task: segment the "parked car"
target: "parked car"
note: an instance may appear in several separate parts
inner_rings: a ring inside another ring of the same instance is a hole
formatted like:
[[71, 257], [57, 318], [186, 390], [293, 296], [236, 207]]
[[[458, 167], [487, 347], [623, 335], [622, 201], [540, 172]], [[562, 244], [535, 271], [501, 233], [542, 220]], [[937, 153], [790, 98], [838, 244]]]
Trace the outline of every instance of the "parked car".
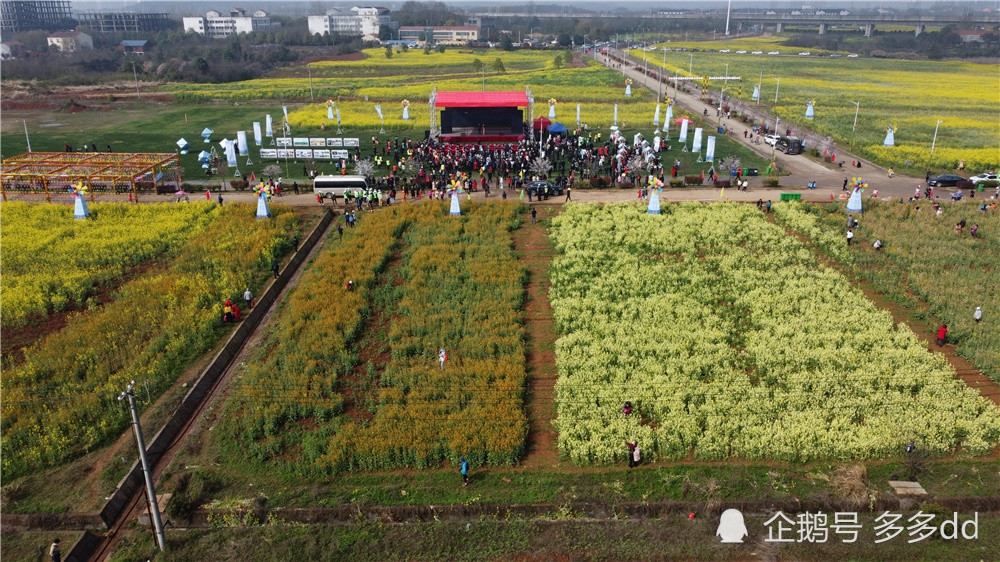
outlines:
[[778, 51], [771, 51], [767, 53], [770, 55], [778, 55], [781, 53]]
[[810, 52], [806, 51], [807, 52], [801, 52], [797, 54], [800, 56], [810, 56], [811, 54]]
[[994, 172], [986, 172], [970, 177], [969, 179], [973, 184], [977, 184], [981, 182], [988, 181], [998, 181], [998, 174]]
[[847, 58], [857, 58], [860, 56], [857, 54], [849, 54], [848, 53]]
[[952, 174], [944, 174], [939, 176], [931, 178], [927, 181], [927, 185], [936, 187], [939, 186], [957, 186], [959, 182], [965, 179], [960, 176]]
[[777, 135], [770, 134], [766, 134], [765, 136], [764, 134], [764, 139], [765, 143], [771, 146], [775, 146], [779, 138]]
[[763, 52], [759, 50], [755, 51], [754, 51], [750, 54], [757, 55], [763, 54]]
[[722, 53], [729, 53], [731, 52], [730, 49], [723, 49], [718, 52]]
[[745, 50], [740, 50], [736, 51], [736, 54], [745, 54], [748, 52]]
[[549, 197], [558, 196], [562, 195], [564, 191], [562, 187], [543, 180], [529, 182], [527, 185], [527, 190], [535, 197], [541, 200], [545, 200]]

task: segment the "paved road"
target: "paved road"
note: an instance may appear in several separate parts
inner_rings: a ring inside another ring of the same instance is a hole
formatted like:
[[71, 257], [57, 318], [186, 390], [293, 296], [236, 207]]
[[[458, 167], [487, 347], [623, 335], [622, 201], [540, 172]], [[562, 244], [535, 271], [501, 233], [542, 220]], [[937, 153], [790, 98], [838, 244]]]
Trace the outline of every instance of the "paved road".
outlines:
[[[850, 162], [860, 158], [837, 146], [835, 159], [847, 163], [845, 168], [831, 168], [803, 155], [790, 156], [778, 153], [776, 157], [781, 168], [788, 170], [790, 175], [781, 177], [782, 184], [791, 187], [803, 188], [811, 181], [817, 181], [818, 188], [808, 195], [808, 199], [821, 199], [823, 195], [828, 200], [831, 193], [837, 196], [841, 191], [844, 179], [856, 176], [864, 177], [870, 183], [866, 195], [878, 188], [880, 197], [911, 197], [918, 186], [922, 192], [926, 186], [923, 176], [919, 178], [897, 174], [890, 180], [886, 169], [861, 157], [862, 169], [850, 169]], [[715, 108], [700, 100], [698, 96], [688, 94], [678, 89], [675, 99], [675, 105], [680, 105], [699, 117], [707, 109], [709, 114], [708, 121], [711, 126], [715, 125]], [[753, 144], [743, 138], [742, 131], [748, 127], [735, 119], [723, 120], [723, 124], [727, 124], [739, 133], [730, 137], [767, 158], [771, 156], [771, 146]], [[658, 85], [653, 78], [645, 78], [642, 72], [627, 64], [623, 64], [625, 75], [633, 80], [633, 86], [646, 87], [655, 92]], [[765, 109], [754, 106], [747, 110], [748, 115], [773, 127], [774, 117], [766, 114]], [[594, 59], [611, 67], [610, 61], [598, 53]], [[938, 190], [935, 196], [941, 195], [946, 200], [952, 189]], [[752, 186], [760, 184], [761, 178], [749, 178]], [[619, 51], [611, 51], [621, 58], [624, 54]], [[787, 128], [779, 122], [778, 131]], [[793, 134], [798, 127], [793, 125]]]

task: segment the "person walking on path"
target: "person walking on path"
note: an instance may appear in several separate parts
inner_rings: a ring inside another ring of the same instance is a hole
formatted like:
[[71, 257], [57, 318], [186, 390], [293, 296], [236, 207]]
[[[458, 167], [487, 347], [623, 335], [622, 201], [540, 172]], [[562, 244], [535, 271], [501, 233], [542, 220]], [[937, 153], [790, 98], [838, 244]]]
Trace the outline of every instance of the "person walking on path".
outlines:
[[536, 222], [537, 213], [537, 209], [533, 208], [532, 209], [531, 214], [531, 218], [532, 224], [535, 224]]
[[571, 199], [571, 188], [568, 186], [567, 186], [565, 191], [566, 195], [565, 201], [570, 201]]
[[846, 234], [847, 244], [848, 248], [850, 246], [854, 235], [853, 231], [849, 229]]
[[299, 248], [299, 239], [298, 234], [294, 234], [292, 238], [292, 242], [294, 250], [297, 252]]
[[279, 276], [279, 267], [278, 263], [276, 259], [272, 258], [271, 265], [271, 269], [276, 280]]
[[444, 368], [444, 365], [447, 360], [448, 359], [447, 354], [444, 348], [439, 349], [439, 357], [438, 357], [440, 365], [441, 370], [445, 369]]
[[343, 226], [338, 224], [337, 230], [338, 228], [339, 239], [341, 239], [342, 241], [344, 231]]
[[56, 538], [50, 547], [49, 554], [53, 562], [61, 562], [60, 539]]
[[321, 194], [317, 193], [316, 196], [318, 204], [322, 205], [320, 206], [325, 206]]
[[977, 324], [981, 321], [982, 317], [982, 312], [981, 307], [976, 306], [976, 308], [973, 316], [974, 320]]
[[223, 206], [223, 195], [220, 193], [218, 196], [218, 200], [219, 206]]
[[944, 344], [948, 333], [947, 324], [944, 324], [939, 327], [937, 334], [937, 339], [936, 339], [938, 347], [942, 347]]
[[463, 482], [462, 487], [468, 486], [469, 482], [468, 470], [469, 470], [468, 462], [463, 456], [460, 460], [460, 471], [462, 478]]
[[248, 310], [252, 308], [253, 306], [254, 297], [251, 291], [247, 288], [243, 295]]

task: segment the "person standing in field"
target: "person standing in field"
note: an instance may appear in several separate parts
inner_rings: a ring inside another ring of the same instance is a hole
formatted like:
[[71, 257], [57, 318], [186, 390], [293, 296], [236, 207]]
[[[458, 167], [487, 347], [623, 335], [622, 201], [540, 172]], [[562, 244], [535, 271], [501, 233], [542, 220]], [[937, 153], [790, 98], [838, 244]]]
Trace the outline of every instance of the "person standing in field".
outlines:
[[468, 462], [463, 456], [460, 460], [460, 472], [462, 476], [463, 483], [462, 486], [467, 486], [469, 483], [468, 469], [469, 470]]
[[444, 348], [439, 349], [439, 361], [441, 370], [445, 369], [444, 368], [444, 365], [447, 360], [447, 354]]
[[626, 440], [624, 443], [628, 448], [628, 465], [630, 469], [633, 468], [639, 464], [638, 459], [640, 459], [639, 447], [637, 441], [633, 439], [632, 443]]
[[944, 324], [939, 327], [937, 334], [937, 338], [936, 340], [938, 346], [941, 347], [944, 345], [947, 335], [948, 331], [947, 324]]
[[248, 310], [252, 309], [254, 297], [252, 293], [248, 287], [245, 291], [243, 296]]
[[53, 562], [61, 562], [60, 539], [56, 538], [50, 547], [49, 554]]
[[847, 241], [847, 246], [849, 247], [854, 236], [854, 234], [852, 230], [848, 230], [846, 235]]
[[982, 312], [981, 307], [976, 306], [976, 308], [973, 316], [974, 320], [977, 324], [981, 321], [982, 317]]
[[531, 220], [533, 224], [536, 223], [537, 211], [535, 208], [532, 208], [531, 215]]

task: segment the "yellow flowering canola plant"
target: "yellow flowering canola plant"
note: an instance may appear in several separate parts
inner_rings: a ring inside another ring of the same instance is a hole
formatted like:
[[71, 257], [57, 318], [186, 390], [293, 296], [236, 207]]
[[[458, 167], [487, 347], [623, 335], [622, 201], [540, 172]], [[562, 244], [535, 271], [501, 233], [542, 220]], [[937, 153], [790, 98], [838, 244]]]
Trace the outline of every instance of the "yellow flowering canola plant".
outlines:
[[62, 204], [32, 204], [12, 201], [3, 204], [3, 218], [0, 229], [4, 250], [0, 255], [0, 262], [4, 328], [20, 327], [32, 317], [40, 317], [51, 311], [61, 311], [71, 306], [81, 306], [97, 287], [119, 281], [135, 267], [152, 258], [165, 260], [183, 244], [200, 232], [213, 220], [212, 205], [128, 205], [99, 203], [90, 206], [90, 220], [75, 220], [73, 207]]
[[[398, 206], [367, 215], [317, 260], [293, 294], [268, 347], [272, 352], [241, 379], [227, 408], [220, 444], [233, 455], [252, 461], [259, 469], [278, 461], [298, 472], [430, 466], [464, 456], [478, 463], [514, 463], [522, 453], [528, 424], [521, 403], [525, 374], [520, 308], [523, 297], [524, 271], [513, 255], [508, 229], [516, 222], [516, 203], [464, 204], [462, 217], [449, 217], [447, 203], [434, 201]], [[400, 271], [405, 283], [395, 290], [399, 300], [386, 335], [392, 355], [378, 381], [373, 405], [367, 415], [345, 410], [345, 394], [352, 382], [345, 378], [357, 361], [365, 362], [376, 358], [354, 356], [353, 345], [364, 329], [366, 316], [389, 281], [382, 273], [393, 251], [400, 251]], [[439, 348], [446, 348], [448, 360], [442, 370], [437, 361]], [[348, 279], [356, 282], [353, 290], [346, 289]]]
[[290, 249], [287, 235], [297, 220], [286, 206], [272, 205], [273, 220], [256, 220], [253, 206], [231, 205], [221, 208], [212, 203], [202, 202], [183, 206], [198, 207], [205, 221], [200, 231], [179, 248], [167, 268], [134, 278], [117, 290], [112, 301], [99, 308], [71, 316], [64, 328], [25, 350], [24, 362], [2, 372], [2, 465], [5, 477], [10, 479], [75, 458], [119, 436], [132, 421], [116, 399], [131, 379], [148, 386], [153, 398], [166, 389], [192, 360], [209, 350], [220, 337], [222, 303], [229, 298], [236, 299], [247, 287], [255, 285], [265, 274], [271, 256]]
[[[553, 221], [553, 240], [560, 255], [552, 266], [550, 297], [561, 336], [557, 343], [557, 419], [560, 453], [578, 463], [610, 463], [623, 456], [622, 440], [635, 438], [653, 458], [746, 459], [796, 461], [873, 458], [899, 455], [912, 439], [930, 453], [986, 454], [1000, 442], [1000, 413], [994, 404], [956, 379], [944, 356], [930, 352], [905, 325], [895, 325], [890, 314], [875, 307], [841, 275], [817, 263], [814, 254], [751, 206], [693, 203], [661, 206], [661, 215], [648, 215], [644, 205], [571, 205]], [[634, 412], [624, 416], [621, 405], [631, 401]]]

